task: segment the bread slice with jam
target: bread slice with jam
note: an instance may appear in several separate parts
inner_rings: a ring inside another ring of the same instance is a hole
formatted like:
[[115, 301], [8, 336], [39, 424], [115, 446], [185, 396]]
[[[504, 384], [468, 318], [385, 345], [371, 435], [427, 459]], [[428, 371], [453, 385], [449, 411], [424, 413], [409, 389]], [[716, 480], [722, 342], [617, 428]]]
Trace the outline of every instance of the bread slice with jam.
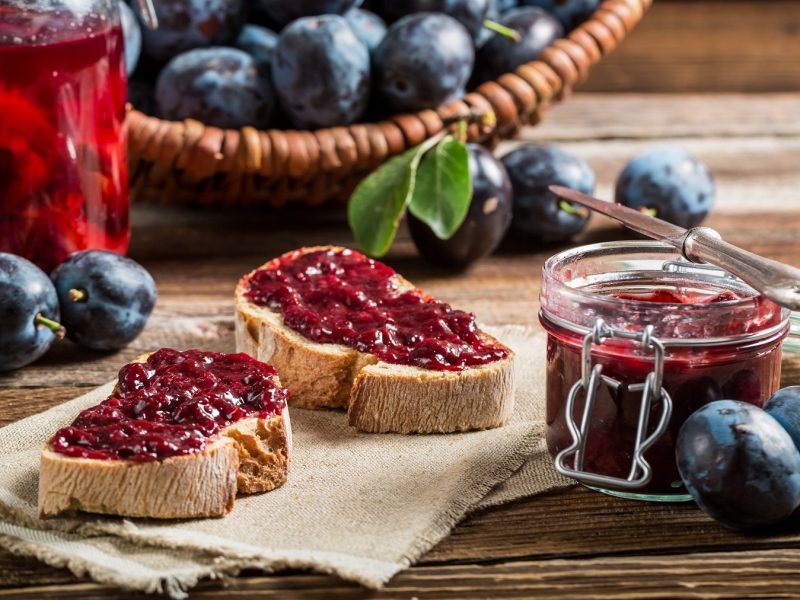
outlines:
[[340, 247], [327, 246], [303, 248], [282, 255], [243, 277], [236, 288], [236, 349], [275, 366], [284, 384], [292, 391], [291, 405], [306, 408], [346, 408], [351, 426], [369, 432], [425, 433], [462, 431], [498, 427], [508, 419], [513, 409], [514, 375], [514, 352], [476, 326], [474, 316], [431, 298], [387, 266], [357, 252]]
[[232, 509], [237, 495], [271, 491], [286, 482], [291, 454], [291, 431], [286, 400], [289, 392], [280, 385], [275, 369], [246, 355], [162, 349], [123, 366], [116, 387], [107, 400], [80, 413], [70, 426], [60, 429], [42, 448], [38, 500], [40, 518], [80, 511], [134, 517], [167, 518], [221, 517]]

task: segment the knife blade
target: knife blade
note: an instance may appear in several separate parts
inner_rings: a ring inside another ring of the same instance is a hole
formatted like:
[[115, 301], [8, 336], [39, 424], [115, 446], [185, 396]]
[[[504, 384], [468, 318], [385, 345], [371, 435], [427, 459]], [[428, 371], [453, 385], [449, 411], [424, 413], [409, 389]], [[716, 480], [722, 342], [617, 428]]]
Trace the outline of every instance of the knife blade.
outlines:
[[775, 303], [793, 310], [800, 310], [800, 269], [761, 256], [724, 241], [715, 230], [704, 227], [696, 227], [688, 230], [644, 213], [618, 204], [604, 201], [563, 186], [554, 185], [548, 187], [555, 195], [605, 215], [622, 223], [631, 229], [648, 237], [663, 241], [679, 249], [683, 257], [692, 262], [712, 264], [740, 278]]
[[687, 230], [668, 222], [619, 204], [598, 199], [573, 189], [557, 185], [549, 186], [551, 192], [564, 199], [586, 207], [594, 211], [605, 215], [622, 223], [627, 227], [650, 238], [664, 241], [675, 247], [680, 249], [683, 245]]

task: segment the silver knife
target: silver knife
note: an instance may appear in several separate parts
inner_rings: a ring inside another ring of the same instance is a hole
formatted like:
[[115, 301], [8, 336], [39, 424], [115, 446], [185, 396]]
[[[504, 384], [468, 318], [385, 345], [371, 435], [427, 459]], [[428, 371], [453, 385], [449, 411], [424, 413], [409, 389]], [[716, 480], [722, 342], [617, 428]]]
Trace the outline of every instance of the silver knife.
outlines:
[[605, 215], [622, 223], [627, 227], [650, 238], [663, 241], [680, 250], [681, 254], [689, 261], [709, 264], [719, 267], [740, 278], [775, 303], [793, 310], [800, 310], [800, 269], [752, 253], [722, 240], [720, 234], [711, 228], [697, 227], [688, 230], [622, 205], [601, 200], [566, 187], [554, 185], [548, 188], [559, 197]]

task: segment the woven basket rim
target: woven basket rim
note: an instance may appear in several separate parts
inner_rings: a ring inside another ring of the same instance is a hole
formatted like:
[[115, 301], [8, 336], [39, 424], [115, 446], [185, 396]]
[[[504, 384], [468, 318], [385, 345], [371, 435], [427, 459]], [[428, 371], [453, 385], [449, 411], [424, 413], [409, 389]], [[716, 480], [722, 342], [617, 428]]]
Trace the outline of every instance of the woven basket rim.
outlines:
[[[327, 187], [342, 184], [345, 190], [332, 195], [340, 196], [358, 180], [389, 158], [419, 144], [454, 122], [476, 113], [494, 113], [494, 123], [468, 126], [468, 141], [491, 142], [512, 137], [523, 124], [535, 124], [551, 104], [569, 96], [574, 86], [586, 78], [591, 67], [613, 50], [640, 21], [653, 0], [604, 0], [587, 20], [543, 50], [537, 59], [480, 85], [461, 98], [439, 108], [393, 115], [383, 120], [312, 130], [243, 127], [238, 129], [222, 129], [191, 119], [173, 121], [146, 114], [129, 104], [126, 121], [131, 169], [132, 194], [135, 199], [144, 188], [154, 188], [180, 195], [183, 186], [199, 187], [209, 194], [206, 202], [199, 193], [198, 202], [214, 204], [210, 197], [224, 195], [226, 204], [247, 204], [246, 199], [256, 194], [255, 184], [241, 179], [250, 176], [274, 182], [287, 180], [294, 186], [305, 186], [307, 196], [302, 200], [312, 205], [324, 201]], [[290, 193], [289, 183], [272, 189], [267, 200], [273, 205], [280, 205], [300, 194]]]

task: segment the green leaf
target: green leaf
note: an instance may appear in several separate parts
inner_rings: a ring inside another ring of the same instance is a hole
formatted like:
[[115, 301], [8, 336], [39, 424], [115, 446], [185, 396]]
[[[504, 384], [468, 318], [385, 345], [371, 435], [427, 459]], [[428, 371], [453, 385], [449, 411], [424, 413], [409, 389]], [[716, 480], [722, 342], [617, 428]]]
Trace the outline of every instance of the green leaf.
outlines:
[[413, 215], [428, 225], [439, 239], [448, 239], [453, 236], [466, 218], [472, 195], [472, 185], [469, 169], [469, 154], [465, 144], [452, 136], [446, 136], [422, 161], [416, 174], [416, 182], [409, 205], [409, 209]]
[[413, 193], [417, 169], [422, 157], [440, 138], [434, 137], [383, 164], [380, 168], [362, 181], [355, 190], [348, 203], [348, 222], [357, 242], [364, 252], [371, 256], [381, 257], [389, 250], [400, 222]]

